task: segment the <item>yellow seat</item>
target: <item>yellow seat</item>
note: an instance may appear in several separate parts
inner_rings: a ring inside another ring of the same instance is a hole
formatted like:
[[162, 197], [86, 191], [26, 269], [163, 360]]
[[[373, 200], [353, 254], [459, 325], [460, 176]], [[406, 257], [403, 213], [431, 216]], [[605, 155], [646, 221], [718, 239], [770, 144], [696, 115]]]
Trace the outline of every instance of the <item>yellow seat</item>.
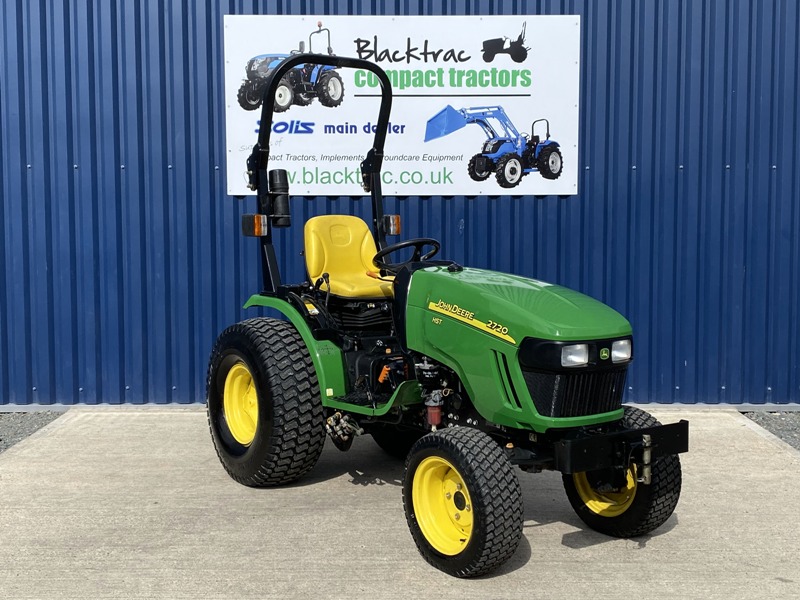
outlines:
[[326, 271], [329, 275], [331, 295], [352, 298], [392, 298], [393, 294], [391, 282], [382, 281], [369, 276], [367, 272], [377, 273], [378, 269], [372, 262], [377, 250], [373, 236], [366, 223], [358, 217], [345, 215], [327, 215], [310, 218], [304, 226], [304, 241], [306, 266], [313, 285]]

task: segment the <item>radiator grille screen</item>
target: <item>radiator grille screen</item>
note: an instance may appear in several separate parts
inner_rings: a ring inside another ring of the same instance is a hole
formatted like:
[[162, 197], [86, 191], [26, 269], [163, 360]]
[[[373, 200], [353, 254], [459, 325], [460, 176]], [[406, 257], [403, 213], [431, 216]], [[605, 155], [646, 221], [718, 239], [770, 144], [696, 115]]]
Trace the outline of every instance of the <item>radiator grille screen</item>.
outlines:
[[600, 371], [576, 373], [551, 373], [528, 371], [523, 371], [526, 384], [535, 406], [540, 415], [550, 417], [577, 417], [613, 411], [621, 407], [627, 368]]

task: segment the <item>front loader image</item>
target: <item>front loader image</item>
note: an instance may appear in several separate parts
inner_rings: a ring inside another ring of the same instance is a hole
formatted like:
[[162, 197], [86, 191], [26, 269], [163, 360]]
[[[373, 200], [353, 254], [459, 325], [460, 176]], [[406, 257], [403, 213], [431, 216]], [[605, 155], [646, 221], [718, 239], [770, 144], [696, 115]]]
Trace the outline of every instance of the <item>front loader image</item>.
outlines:
[[[558, 143], [550, 139], [549, 120], [537, 119], [532, 124], [530, 137], [525, 132], [520, 134], [501, 106], [491, 106], [456, 109], [449, 105], [428, 120], [424, 141], [428, 142], [443, 137], [461, 129], [470, 123], [479, 125], [487, 137], [479, 153], [474, 155], [468, 162], [467, 170], [470, 178], [476, 181], [485, 181], [494, 172], [498, 184], [504, 188], [515, 188], [526, 174], [538, 171], [545, 179], [554, 180], [561, 175], [563, 168], [563, 159]], [[536, 124], [546, 123], [546, 136], [544, 140], [535, 134]]]
[[[688, 450], [688, 422], [662, 425], [645, 411], [621, 404], [634, 348], [631, 326], [625, 318], [607, 306], [576, 291], [521, 276], [473, 268], [439, 257], [440, 243], [431, 237], [388, 243], [386, 237], [399, 233], [399, 215], [385, 215], [380, 173], [392, 101], [390, 81], [377, 64], [354, 58], [299, 54], [276, 66], [267, 84], [258, 141], [246, 163], [250, 186], [257, 194], [257, 212], [242, 215], [242, 233], [257, 238], [263, 287], [244, 306], [274, 309], [282, 318], [254, 317], [229, 326], [216, 338], [207, 373], [207, 412], [212, 439], [221, 464], [233, 479], [252, 488], [293, 483], [314, 468], [327, 437], [339, 450], [348, 451], [356, 437], [369, 435], [384, 452], [403, 461], [402, 502], [411, 536], [423, 558], [433, 566], [456, 577], [475, 577], [497, 569], [516, 553], [523, 533], [523, 502], [519, 472], [559, 471], [569, 504], [588, 527], [614, 537], [637, 537], [658, 528], [672, 515], [682, 490], [679, 454]], [[315, 216], [302, 225], [306, 273], [295, 283], [283, 282], [273, 242], [277, 229], [291, 227], [288, 172], [269, 168], [269, 150], [274, 95], [283, 76], [297, 65], [307, 63], [372, 71], [381, 84], [381, 101], [373, 143], [361, 165], [362, 187], [370, 194], [371, 222], [344, 214]]]

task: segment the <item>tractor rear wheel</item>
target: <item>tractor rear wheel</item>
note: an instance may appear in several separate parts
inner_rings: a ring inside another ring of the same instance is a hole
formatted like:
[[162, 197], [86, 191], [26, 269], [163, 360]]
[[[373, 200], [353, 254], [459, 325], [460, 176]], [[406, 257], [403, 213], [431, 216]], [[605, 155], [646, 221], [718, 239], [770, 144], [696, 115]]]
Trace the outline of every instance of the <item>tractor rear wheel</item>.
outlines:
[[509, 52], [510, 56], [514, 62], [518, 63], [522, 63], [526, 59], [528, 55], [528, 51], [524, 46], [520, 45], [512, 45]]
[[284, 112], [290, 108], [293, 102], [294, 95], [290, 81], [285, 77], [281, 79], [275, 93], [274, 106], [274, 112], [278, 113], [280, 112]]
[[477, 164], [478, 159], [484, 156], [481, 154], [477, 154], [471, 158], [468, 164], [468, 173], [471, 179], [475, 181], [483, 181], [489, 178], [494, 167], [494, 163], [489, 158], [485, 159], [489, 162], [490, 169], [482, 170], [478, 169]]
[[506, 454], [493, 439], [481, 431], [464, 427], [436, 431], [424, 436], [412, 448], [406, 461], [403, 485], [403, 496], [406, 518], [414, 540], [424, 559], [438, 569], [457, 577], [473, 577], [488, 573], [505, 563], [516, 551], [522, 535], [523, 517], [523, 504], [519, 480]]
[[[611, 536], [625, 538], [643, 535], [659, 527], [672, 515], [680, 496], [682, 477], [678, 455], [670, 455], [656, 459], [652, 465], [652, 479], [649, 485], [638, 482], [636, 466], [632, 466], [622, 474], [611, 469], [562, 475], [563, 483], [570, 503], [579, 517], [592, 529]], [[648, 413], [633, 407], [625, 407], [623, 423], [628, 429], [638, 429], [660, 425], [658, 421]]]
[[273, 319], [257, 318], [244, 321], [227, 328], [218, 338], [211, 355], [207, 381], [207, 409], [209, 426], [217, 454], [224, 468], [234, 480], [251, 487], [265, 487], [288, 483], [299, 478], [312, 468], [320, 456], [325, 440], [322, 403], [313, 364], [301, 337], [290, 323]]
[[540, 153], [537, 165], [542, 176], [546, 179], [555, 180], [561, 175], [563, 168], [563, 158], [557, 147], [550, 145], [543, 148]]
[[327, 71], [320, 75], [316, 90], [321, 104], [326, 107], [335, 107], [341, 104], [344, 96], [344, 85], [340, 76], [336, 73], [332, 71]]
[[496, 178], [499, 185], [504, 188], [512, 188], [518, 185], [525, 173], [523, 167], [520, 157], [516, 154], [512, 153], [507, 153], [501, 157], [497, 162], [496, 173]]

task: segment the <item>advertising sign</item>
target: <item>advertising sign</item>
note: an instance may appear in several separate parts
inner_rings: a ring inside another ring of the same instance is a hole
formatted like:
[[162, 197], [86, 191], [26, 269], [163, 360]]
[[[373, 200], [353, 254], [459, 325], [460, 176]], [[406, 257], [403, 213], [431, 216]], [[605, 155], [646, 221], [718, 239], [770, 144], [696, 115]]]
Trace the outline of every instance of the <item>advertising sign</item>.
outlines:
[[[243, 195], [254, 193], [246, 188], [246, 159], [258, 137], [263, 89], [273, 68], [285, 57], [301, 51], [355, 57], [374, 62], [386, 70], [393, 87], [393, 103], [383, 165], [383, 192], [388, 195], [577, 195], [580, 25], [579, 16], [361, 16], [228, 16], [224, 18], [225, 82], [228, 194]], [[270, 147], [270, 168], [286, 168], [293, 195], [362, 195], [359, 165], [372, 144], [381, 91], [376, 76], [368, 71], [307, 64], [292, 69], [282, 80], [275, 98]]]

